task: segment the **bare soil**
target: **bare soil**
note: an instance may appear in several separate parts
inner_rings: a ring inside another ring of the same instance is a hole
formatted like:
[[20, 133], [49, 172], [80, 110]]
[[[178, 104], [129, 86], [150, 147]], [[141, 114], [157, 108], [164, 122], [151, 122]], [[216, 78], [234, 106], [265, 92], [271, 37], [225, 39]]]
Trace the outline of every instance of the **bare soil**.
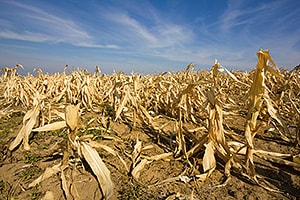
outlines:
[[[119, 159], [105, 151], [98, 151], [101, 157], [110, 171], [114, 187], [114, 194], [112, 199], [227, 199], [300, 199], [300, 174], [299, 170], [274, 163], [255, 157], [256, 173], [264, 180], [268, 181], [271, 187], [281, 191], [277, 192], [268, 191], [235, 171], [231, 171], [231, 178], [224, 184], [225, 179], [223, 162], [218, 162], [217, 168], [206, 181], [200, 181], [194, 175], [201, 171], [200, 167], [192, 169], [184, 159], [171, 157], [147, 164], [141, 172], [139, 180], [134, 180], [128, 173]], [[45, 171], [46, 167], [50, 167], [61, 162], [63, 153], [67, 145], [66, 130], [46, 132], [32, 132], [30, 140], [31, 151], [24, 151], [22, 147], [12, 152], [8, 152], [8, 146], [16, 136], [22, 125], [22, 120], [25, 112], [20, 108], [15, 108], [15, 112], [0, 118], [0, 199], [41, 199], [49, 190], [55, 194], [55, 199], [65, 199], [59, 174], [51, 177], [35, 187], [29, 189], [29, 184]], [[175, 135], [170, 127], [170, 135], [164, 138], [160, 137], [158, 133], [148, 127], [132, 127], [132, 124], [124, 122], [112, 122], [108, 131], [87, 128], [100, 126], [96, 119], [92, 124], [86, 125], [91, 118], [97, 119], [97, 115], [86, 111], [81, 114], [81, 123], [84, 128], [79, 129], [78, 134], [93, 134], [95, 140], [116, 150], [129, 166], [131, 162], [130, 157], [137, 139], [141, 140], [143, 147], [150, 147], [142, 152], [142, 156], [151, 156], [174, 151], [174, 145]], [[95, 177], [85, 161], [81, 161], [75, 158], [70, 161], [70, 167], [66, 170], [66, 174], [71, 177], [81, 199], [101, 199], [102, 195]], [[255, 148], [277, 152], [298, 154], [300, 149], [293, 144], [282, 141], [278, 135], [261, 131], [255, 139]], [[245, 120], [241, 117], [232, 117], [227, 119], [225, 115], [226, 130], [235, 130], [242, 143], [244, 139], [243, 135]], [[170, 119], [162, 118], [161, 120], [167, 121]], [[185, 178], [179, 179], [180, 175]]]

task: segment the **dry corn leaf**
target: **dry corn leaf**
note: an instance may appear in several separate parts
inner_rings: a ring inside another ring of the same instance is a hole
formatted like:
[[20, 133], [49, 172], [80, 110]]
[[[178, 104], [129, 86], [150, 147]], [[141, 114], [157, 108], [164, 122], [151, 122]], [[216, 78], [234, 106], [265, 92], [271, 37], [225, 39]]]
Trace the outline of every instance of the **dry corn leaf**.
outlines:
[[[267, 71], [271, 73], [271, 75], [272, 75], [278, 78], [283, 79], [284, 78], [280, 73], [279, 71], [275, 71], [271, 66], [267, 65], [265, 66], [266, 70]], [[275, 68], [276, 65], [273, 60], [272, 62], [272, 64]]]
[[24, 134], [25, 126], [24, 124], [16, 137], [12, 143], [10, 144], [9, 149], [11, 151], [15, 149], [22, 141], [24, 137]]
[[124, 159], [118, 154], [117, 155], [118, 157], [124, 166], [128, 174], [129, 172], [130, 174], [130, 170], [127, 165]]
[[249, 119], [246, 123], [245, 136], [247, 142], [247, 146], [252, 149], [254, 148], [254, 143], [253, 145], [254, 141], [253, 140], [256, 133], [257, 132], [253, 132], [253, 128], [252, 128], [253, 126], [251, 121]]
[[216, 166], [216, 162], [214, 154], [214, 145], [212, 141], [211, 141], [206, 144], [205, 145], [206, 148], [205, 151], [203, 158], [203, 171], [206, 172], [211, 169], [214, 169]]
[[205, 181], [209, 176], [209, 173], [205, 173], [198, 175], [198, 174], [194, 176], [197, 178], [197, 180], [201, 181]]
[[226, 163], [224, 168], [225, 174], [228, 178], [230, 175], [230, 170], [234, 161], [232, 156]]
[[187, 153], [188, 157], [190, 157], [198, 152], [209, 139], [208, 134], [206, 134], [202, 136], [199, 140]]
[[121, 103], [122, 102], [118, 109], [117, 110], [115, 115], [116, 117], [115, 116], [115, 121], [118, 119], [124, 108], [127, 103], [129, 97], [129, 93], [127, 92], [125, 92], [125, 97], [124, 95], [122, 99]]
[[72, 195], [72, 197], [76, 200], [80, 200], [81, 199], [77, 189], [76, 186], [75, 182], [74, 181], [71, 185], [70, 191]]
[[24, 149], [26, 150], [30, 150], [29, 141], [29, 136], [32, 131], [33, 128], [36, 123], [38, 117], [40, 112], [40, 110], [39, 106], [36, 106], [25, 114], [23, 121], [23, 125], [17, 136], [14, 141], [10, 144], [9, 149], [11, 151], [15, 149], [22, 141], [23, 140]]
[[73, 198], [70, 192], [70, 189], [71, 185], [70, 181], [68, 181], [64, 172], [64, 169], [63, 171], [62, 169], [61, 174], [62, 187], [67, 200], [73, 200]]
[[52, 131], [61, 129], [67, 126], [66, 121], [60, 121], [56, 122], [49, 124], [46, 125], [38, 128], [33, 129], [32, 131], [38, 131], [36, 132], [45, 131]]
[[[278, 113], [275, 109], [272, 104], [272, 101], [267, 93], [265, 93], [264, 98], [264, 100], [267, 104], [267, 108], [268, 112], [272, 118], [276, 120], [283, 128], [285, 133], [289, 135], [290, 135], [290, 132], [285, 123], [281, 118]], [[282, 134], [281, 133], [281, 138], [286, 141], [289, 142], [291, 141], [288, 137]]]
[[132, 168], [133, 170], [138, 162], [139, 162], [141, 150], [142, 150], [142, 143], [137, 137], [136, 143], [133, 150], [131, 158], [132, 160]]
[[83, 156], [93, 171], [97, 178], [101, 188], [103, 194], [105, 199], [109, 199], [113, 194], [113, 183], [111, 179], [110, 172], [100, 157], [97, 151], [84, 142], [80, 142], [80, 149]]
[[106, 151], [115, 156], [118, 154], [113, 150], [113, 149], [106, 145], [104, 145], [100, 143], [93, 141], [89, 141], [89, 145], [94, 148], [104, 149]]
[[118, 157], [124, 166], [127, 172], [129, 172], [130, 171], [126, 163], [122, 157], [116, 152], [111, 148], [106, 145], [104, 145], [94, 141], [89, 141], [90, 146], [94, 148], [98, 148], [106, 150], [108, 152], [113, 155]]
[[44, 180], [47, 179], [61, 171], [61, 163], [60, 163], [56, 165], [55, 165], [52, 167], [50, 167], [46, 168], [45, 172], [41, 175], [35, 180], [31, 183], [30, 183], [28, 187], [33, 187], [35, 186]]
[[156, 160], [155, 161], [168, 158], [169, 157], [173, 155], [173, 153], [171, 152], [167, 152], [169, 153], [164, 153], [157, 155], [149, 157], [146, 157], [148, 161], [149, 160], [154, 160], [152, 161]]
[[152, 124], [153, 118], [152, 117], [146, 109], [146, 108], [141, 105], [139, 105], [139, 108], [140, 110], [144, 115], [147, 119], [150, 124]]
[[280, 158], [267, 155], [259, 154], [257, 154], [259, 157], [265, 160], [270, 161], [274, 163], [277, 163], [281, 165], [284, 165], [292, 167], [299, 169], [300, 169], [300, 164], [296, 162], [287, 160]]
[[180, 174], [179, 176], [168, 178], [164, 180], [160, 181], [157, 182], [157, 183], [150, 185], [148, 185], [149, 189], [150, 187], [154, 187], [162, 184], [173, 182], [179, 181], [181, 176]]
[[57, 111], [59, 110], [54, 109], [50, 111], [52, 112], [63, 119], [64, 121], [65, 119], [65, 113], [61, 112]]
[[[257, 155], [260, 156], [268, 156], [280, 158], [288, 158], [292, 157], [292, 154], [287, 154], [275, 152], [272, 152], [259, 149], [253, 149], [252, 152]], [[240, 153], [238, 154], [245, 155], [246, 153], [246, 146], [242, 143], [235, 141], [230, 141], [228, 144], [236, 150], [232, 150], [236, 153]]]
[[131, 173], [131, 174], [135, 180], [138, 180], [140, 175], [141, 170], [145, 167], [145, 165], [151, 162], [151, 161], [146, 160], [148, 159], [142, 159], [133, 169]]
[[148, 146], [144, 146], [141, 151], [144, 151], [149, 150], [155, 147], [152, 145], [146, 145]]
[[229, 76], [237, 82], [248, 87], [251, 87], [249, 85], [239, 80], [238, 79], [236, 76], [223, 66], [221, 67], [227, 72]]
[[66, 123], [70, 128], [73, 132], [78, 126], [79, 122], [79, 103], [78, 105], [74, 106], [76, 105], [68, 105], [66, 108]]
[[292, 157], [292, 154], [288, 154], [273, 152], [262, 150], [258, 149], [254, 149], [256, 150], [253, 150], [256, 155], [263, 155], [275, 157], [282, 158], [287, 158]]

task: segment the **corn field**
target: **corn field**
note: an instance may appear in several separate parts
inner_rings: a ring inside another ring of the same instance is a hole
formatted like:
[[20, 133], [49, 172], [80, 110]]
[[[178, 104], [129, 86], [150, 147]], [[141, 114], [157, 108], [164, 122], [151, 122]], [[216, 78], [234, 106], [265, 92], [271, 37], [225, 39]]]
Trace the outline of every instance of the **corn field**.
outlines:
[[[96, 198], [111, 199], [125, 199], [118, 191], [116, 178], [112, 171], [118, 170], [132, 182], [138, 185], [143, 185], [144, 191], [175, 182], [192, 185], [192, 193], [186, 194], [179, 192], [172, 194], [164, 194], [159, 198], [172, 199], [201, 199], [197, 188], [211, 180], [216, 174], [221, 172], [223, 178], [216, 183], [214, 188], [226, 188], [235, 177], [240, 177], [240, 182], [249, 182], [271, 194], [285, 195], [289, 193], [263, 176], [261, 164], [278, 166], [278, 170], [287, 170], [296, 176], [296, 180], [300, 180], [299, 174], [300, 168], [300, 69], [289, 70], [278, 68], [272, 58], [269, 51], [260, 49], [257, 53], [257, 64], [253, 71], [230, 71], [216, 60], [210, 71], [196, 70], [191, 63], [183, 71], [144, 75], [136, 74], [126, 75], [122, 72], [110, 74], [102, 74], [98, 65], [92, 73], [82, 69], [74, 70], [66, 66], [63, 71], [51, 74], [43, 73], [41, 69], [35, 69], [35, 73], [22, 76], [16, 72], [24, 67], [20, 64], [13, 68], [3, 68], [0, 80], [1, 102], [0, 119], [10, 123], [18, 113], [22, 118], [22, 122], [12, 131], [10, 139], [3, 137], [1, 166], [13, 162], [11, 158], [19, 152], [39, 152], [35, 143], [37, 135], [58, 134], [57, 143], [51, 143], [47, 150], [52, 156], [58, 154], [57, 146], [64, 144], [59, 157], [41, 170], [38, 175], [22, 186], [22, 192], [37, 188], [49, 179], [58, 176], [63, 199], [83, 199], [74, 177], [75, 173], [90, 173], [98, 183], [99, 194]], [[180, 162], [183, 167], [180, 173], [158, 180], [146, 183], [143, 179], [144, 172], [159, 162]], [[119, 125], [129, 127], [129, 133], [140, 131], [146, 133], [154, 144], [149, 144], [143, 141], [141, 134], [131, 134], [125, 141], [122, 130], [115, 128]], [[264, 144], [255, 142], [261, 138], [265, 144], [275, 143], [284, 144], [289, 150], [263, 148]], [[0, 190], [7, 199], [14, 199], [17, 189], [11, 186], [6, 194], [4, 187], [0, 186]], [[44, 190], [38, 198], [47, 199], [57, 199], [55, 195], [56, 191]], [[137, 199], [141, 197], [127, 195], [127, 199]], [[299, 183], [293, 187], [299, 193], [300, 187]], [[107, 157], [113, 157], [114, 162], [110, 163]], [[159, 147], [162, 151], [150, 151]]]

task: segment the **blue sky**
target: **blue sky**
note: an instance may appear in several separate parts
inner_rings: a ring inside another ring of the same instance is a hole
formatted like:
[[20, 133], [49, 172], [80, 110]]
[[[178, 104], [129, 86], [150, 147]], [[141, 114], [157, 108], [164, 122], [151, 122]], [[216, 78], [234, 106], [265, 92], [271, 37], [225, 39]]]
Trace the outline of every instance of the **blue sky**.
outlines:
[[92, 72], [97, 64], [105, 74], [119, 71], [145, 73], [158, 73], [164, 71], [178, 71], [183, 69], [191, 62], [195, 64], [197, 69], [209, 69], [217, 58], [222, 65], [230, 69], [249, 70], [254, 69], [257, 61], [256, 53], [260, 48], [270, 49], [272, 58], [278, 66], [290, 69], [300, 63], [300, 0], [294, 0], [197, 0], [119, 0], [105, 1], [89, 0], [85, 1], [75, 0], [54, 1], [50, 0], [0, 0], [0, 67], [11, 67], [20, 62], [31, 73], [33, 68], [39, 67], [45, 72], [63, 71], [63, 67], [67, 64], [71, 67], [80, 67]]

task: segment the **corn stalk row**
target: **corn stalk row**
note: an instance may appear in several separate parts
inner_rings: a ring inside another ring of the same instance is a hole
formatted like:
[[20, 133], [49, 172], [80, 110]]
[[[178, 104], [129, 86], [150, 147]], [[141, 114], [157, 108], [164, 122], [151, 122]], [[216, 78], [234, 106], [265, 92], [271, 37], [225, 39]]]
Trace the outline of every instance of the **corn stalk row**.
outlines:
[[[63, 72], [50, 74], [42, 73], [41, 69], [36, 69], [36, 75], [29, 74], [24, 76], [18, 74], [16, 69], [23, 66], [18, 64], [15, 68], [4, 68], [0, 77], [1, 100], [4, 109], [0, 111], [1, 116], [9, 115], [9, 109], [13, 107], [20, 107], [26, 110], [22, 127], [15, 139], [10, 145], [9, 149], [13, 152], [22, 142], [24, 150], [30, 150], [28, 139], [32, 131], [42, 131], [60, 129], [64, 127], [70, 127], [68, 152], [70, 153], [72, 148], [77, 148], [81, 155], [89, 162], [89, 156], [97, 157], [97, 162], [101, 163], [90, 143], [78, 138], [75, 132], [79, 123], [75, 122], [74, 129], [68, 121], [68, 110], [61, 111], [62, 106], [69, 109], [68, 105], [78, 105], [79, 107], [75, 114], [86, 112], [93, 112], [102, 117], [102, 122], [108, 128], [110, 120], [129, 123], [133, 126], [146, 127], [152, 129], [157, 138], [167, 140], [176, 145], [163, 144], [173, 153], [174, 157], [185, 159], [192, 169], [201, 164], [203, 173], [197, 177], [207, 179], [216, 167], [216, 156], [224, 163], [226, 176], [230, 177], [231, 168], [244, 171], [257, 182], [253, 155], [266, 159], [271, 156], [288, 165], [299, 166], [299, 161], [290, 163], [283, 159], [292, 155], [286, 155], [261, 151], [255, 148], [254, 138], [260, 129], [274, 127], [276, 133], [282, 140], [299, 145], [300, 139], [300, 71], [295, 69], [291, 71], [278, 69], [268, 50], [259, 50], [256, 69], [250, 72], [242, 71], [230, 71], [221, 65], [217, 60], [210, 71], [195, 70], [193, 64], [188, 65], [185, 70], [177, 72], [167, 72], [151, 75], [132, 74], [127, 76], [122, 72], [102, 75], [98, 66], [93, 74], [81, 69], [69, 71], [67, 65]], [[232, 116], [238, 116], [246, 120], [244, 134], [245, 144], [235, 140], [237, 133], [228, 134], [226, 119]], [[132, 160], [131, 170], [126, 166], [127, 171], [137, 179], [139, 175], [136, 167], [150, 163], [149, 159], [141, 159], [136, 155]], [[62, 165], [52, 169], [64, 171], [61, 167], [67, 165], [68, 154], [66, 153]], [[197, 158], [202, 156], [202, 163], [191, 163], [192, 158]], [[111, 189], [103, 195], [111, 196]], [[172, 123], [173, 130], [165, 129]], [[162, 118], [168, 118], [168, 122], [162, 123]], [[172, 135], [176, 136], [176, 140], [172, 142]], [[135, 154], [141, 151], [137, 146]], [[239, 155], [244, 155], [245, 159], [241, 159]]]

